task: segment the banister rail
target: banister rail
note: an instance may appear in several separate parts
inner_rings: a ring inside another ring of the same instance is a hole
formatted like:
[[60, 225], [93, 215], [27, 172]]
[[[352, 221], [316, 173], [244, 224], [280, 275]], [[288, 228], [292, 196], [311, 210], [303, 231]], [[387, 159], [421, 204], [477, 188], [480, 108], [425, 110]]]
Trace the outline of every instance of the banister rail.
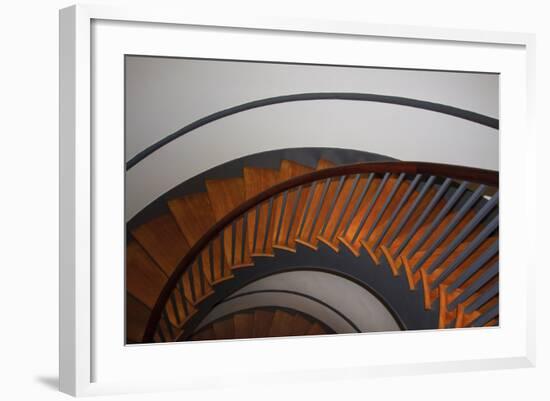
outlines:
[[228, 108], [211, 114], [197, 120], [185, 126], [148, 147], [137, 154], [126, 163], [126, 170], [129, 170], [154, 152], [178, 138], [192, 131], [209, 123], [244, 111], [276, 104], [300, 101], [321, 100], [339, 100], [362, 101], [391, 104], [421, 109], [440, 113], [463, 119], [495, 129], [499, 129], [499, 120], [482, 114], [444, 104], [426, 101], [412, 98], [366, 93], [344, 92], [317, 92], [313, 93], [303, 93], [279, 96], [255, 100]]
[[[281, 195], [286, 191], [294, 189], [323, 180], [360, 174], [397, 174], [410, 176], [427, 175], [432, 177], [436, 176], [456, 180], [467, 181], [485, 186], [498, 187], [499, 175], [498, 171], [443, 164], [420, 162], [378, 162], [374, 163], [363, 163], [344, 165], [325, 169], [298, 176], [277, 184], [249, 199], [244, 202], [213, 225], [191, 248], [171, 274], [158, 297], [149, 317], [143, 338], [143, 342], [152, 342], [165, 308], [172, 294], [178, 287], [179, 280], [186, 271], [200, 257], [201, 253], [237, 219], [243, 217], [243, 232], [246, 232], [246, 221], [247, 213], [257, 209], [261, 204], [270, 200], [269, 216], [271, 215], [274, 197]], [[222, 256], [222, 268], [224, 255], [223, 254], [224, 242], [222, 237], [220, 245]], [[269, 229], [270, 219], [267, 220], [266, 235]], [[253, 233], [256, 237], [257, 224]], [[243, 242], [243, 250], [245, 238], [240, 238]], [[256, 223], [259, 221], [258, 216], [256, 216]], [[209, 268], [213, 268], [212, 261]], [[232, 244], [233, 250], [236, 245]]]

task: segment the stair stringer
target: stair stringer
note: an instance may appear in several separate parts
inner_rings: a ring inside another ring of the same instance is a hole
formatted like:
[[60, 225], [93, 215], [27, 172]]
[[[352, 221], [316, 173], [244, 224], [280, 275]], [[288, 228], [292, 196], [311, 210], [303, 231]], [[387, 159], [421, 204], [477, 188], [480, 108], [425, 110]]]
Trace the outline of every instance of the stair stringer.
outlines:
[[276, 257], [254, 257], [254, 267], [236, 270], [232, 279], [222, 282], [216, 286], [215, 292], [201, 303], [199, 310], [189, 319], [175, 341], [183, 341], [188, 339], [194, 332], [200, 323], [216, 305], [243, 287], [253, 282], [274, 274], [297, 270], [316, 270], [339, 275], [351, 280], [367, 289], [377, 297], [388, 309], [403, 330], [413, 330], [432, 329], [437, 326], [439, 319], [439, 306], [435, 303], [431, 310], [425, 310], [424, 305], [424, 297], [421, 290], [410, 290], [407, 278], [403, 272], [396, 277], [383, 256], [377, 266], [368, 255], [366, 251], [358, 257], [347, 250], [336, 253], [328, 246], [321, 243], [317, 251], [304, 246], [298, 245], [295, 253], [275, 249]]

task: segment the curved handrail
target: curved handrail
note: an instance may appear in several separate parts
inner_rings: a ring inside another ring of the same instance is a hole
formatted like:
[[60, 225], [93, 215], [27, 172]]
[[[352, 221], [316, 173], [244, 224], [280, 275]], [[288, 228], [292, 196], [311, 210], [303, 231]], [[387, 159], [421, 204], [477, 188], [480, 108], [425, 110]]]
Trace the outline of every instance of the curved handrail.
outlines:
[[498, 186], [499, 175], [498, 171], [444, 164], [421, 162], [397, 162], [361, 163], [337, 166], [294, 177], [286, 181], [277, 184], [249, 199], [242, 203], [218, 221], [196, 242], [178, 264], [165, 284], [151, 312], [143, 338], [143, 342], [151, 342], [157, 326], [160, 321], [162, 311], [180, 278], [186, 270], [195, 260], [206, 246], [222, 231], [237, 218], [272, 197], [296, 187], [324, 179], [358, 174], [375, 173], [403, 173], [411, 175], [426, 174], [445, 177], [460, 180], [466, 180], [491, 186]]
[[477, 123], [495, 129], [499, 129], [499, 120], [482, 114], [439, 103], [432, 102], [411, 98], [365, 93], [341, 92], [319, 92], [315, 93], [304, 93], [272, 97], [252, 101], [228, 108], [211, 114], [195, 121], [185, 126], [143, 150], [136, 155], [126, 163], [126, 170], [130, 169], [147, 157], [162, 147], [189, 132], [209, 123], [244, 111], [275, 104], [299, 101], [318, 100], [341, 100], [366, 101], [399, 105], [427, 110], [449, 115]]

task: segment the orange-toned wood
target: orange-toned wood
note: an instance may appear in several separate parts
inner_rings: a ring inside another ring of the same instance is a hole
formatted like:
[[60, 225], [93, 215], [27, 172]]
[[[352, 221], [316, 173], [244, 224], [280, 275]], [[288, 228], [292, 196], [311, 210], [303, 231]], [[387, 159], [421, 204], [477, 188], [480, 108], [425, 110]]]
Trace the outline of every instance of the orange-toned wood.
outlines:
[[424, 300], [424, 306], [426, 310], [431, 310], [433, 298], [432, 293], [433, 292], [430, 287], [431, 282], [430, 281], [427, 273], [422, 269], [420, 269], [423, 290]]
[[[200, 256], [202, 261], [203, 270], [209, 282], [214, 285], [234, 277], [226, 257], [221, 257], [222, 250], [226, 250], [221, 245], [221, 239], [218, 237], [212, 241], [211, 246], [212, 252], [208, 247], [202, 251]], [[210, 267], [212, 263], [214, 267]]]
[[189, 246], [193, 246], [215, 223], [216, 219], [207, 193], [197, 193], [168, 201], [168, 205], [181, 231], [188, 242]]
[[[268, 202], [264, 202], [259, 209], [259, 216], [256, 215], [256, 209], [252, 210], [248, 215], [248, 240], [249, 248], [253, 256], [270, 256], [274, 255], [272, 246], [275, 226], [277, 219], [274, 207], [270, 219], [268, 223]], [[245, 190], [245, 198], [249, 199], [273, 186], [279, 182], [279, 172], [273, 169], [245, 167], [243, 171]], [[258, 227], [256, 235], [256, 248], [253, 250], [254, 242], [253, 238], [256, 219], [258, 219]], [[266, 242], [264, 247], [265, 232], [269, 229]]]
[[[207, 193], [197, 193], [169, 201], [168, 205], [188, 243], [192, 246], [215, 224], [216, 218], [209, 197]], [[204, 272], [211, 284], [214, 284], [233, 277], [231, 272], [225, 261], [223, 267], [221, 264], [221, 256], [220, 239], [213, 240], [214, 268], [214, 277], [212, 277], [209, 258], [207, 256], [209, 250], [202, 251]]]
[[[451, 273], [444, 282], [449, 283], [453, 282], [481, 256], [489, 247], [495, 243], [499, 239], [496, 237], [490, 237], [485, 241], [467, 258], [462, 262], [452, 274]], [[491, 258], [488, 262], [469, 279], [461, 286], [466, 286], [480, 275], [483, 274], [484, 270], [489, 267], [498, 260], [499, 256], [498, 254]], [[448, 265], [447, 261], [446, 263], [436, 269], [433, 274], [434, 276], [445, 269]]]
[[135, 240], [129, 240], [127, 244], [126, 263], [126, 277], [127, 291], [147, 306], [152, 309], [156, 302], [157, 298], [167, 279], [166, 275], [154, 261]]
[[360, 252], [361, 246], [353, 246], [347, 239], [342, 236], [337, 236], [338, 240], [350, 250], [354, 255], [354, 256], [358, 257], [360, 256]]
[[412, 291], [416, 290], [416, 286], [417, 282], [421, 279], [420, 274], [418, 271], [415, 273], [412, 272], [412, 269], [408, 260], [405, 256], [401, 256], [402, 264], [406, 274], [409, 286], [409, 289]]
[[335, 166], [336, 164], [328, 160], [324, 159], [320, 159], [317, 164], [316, 169], [316, 170], [320, 170], [330, 168]]
[[313, 323], [308, 330], [306, 334], [307, 335], [317, 335], [326, 334], [326, 332], [322, 326], [318, 323]]
[[[129, 293], [151, 309], [154, 307], [155, 303], [167, 280], [167, 276], [162, 270], [140, 245], [136, 240], [129, 240], [127, 244], [126, 264], [126, 288]], [[178, 321], [175, 313], [171, 307], [167, 309], [169, 319], [174, 326], [181, 326], [182, 320]], [[179, 299], [177, 299], [178, 303], [177, 306], [179, 311], [183, 312], [183, 308]]]
[[[380, 238], [387, 222], [399, 204], [406, 192], [411, 182], [404, 180], [402, 181], [397, 188], [395, 193], [391, 200], [383, 212], [382, 211], [382, 207], [397, 184], [398, 174], [394, 177], [391, 177], [388, 181], [381, 196], [385, 197], [379, 200], [383, 202], [377, 202], [375, 206], [377, 208], [375, 216], [371, 222], [367, 221], [369, 225], [374, 223], [379, 214], [382, 213], [379, 221], [375, 226], [372, 232], [368, 238], [364, 238], [364, 241], [378, 254], [380, 249], [374, 249], [375, 244], [380, 240], [380, 244], [384, 244], [384, 238], [388, 238], [388, 232], [385, 233], [383, 238]], [[392, 226], [396, 226], [396, 222], [394, 219]]]
[[362, 246], [367, 252], [375, 264], [375, 265], [379, 265], [380, 264], [380, 260], [376, 252], [372, 249], [370, 245], [365, 242], [364, 240], [360, 240], [360, 243]]
[[[342, 231], [357, 200], [360, 195], [360, 189], [366, 181], [366, 178], [361, 178], [357, 181], [357, 185], [347, 206], [346, 205], [346, 201], [353, 189], [353, 184], [355, 180], [355, 176], [348, 176], [345, 180], [340, 193], [337, 199], [332, 214], [326, 216], [327, 225], [324, 233], [318, 234], [318, 239], [330, 247], [337, 252], [339, 251], [339, 242], [336, 235]], [[329, 198], [328, 203], [332, 202], [332, 198]], [[346, 210], [343, 210], [345, 206]]]
[[285, 311], [277, 310], [274, 315], [272, 320], [271, 325], [268, 336], [270, 337], [285, 336], [289, 335], [291, 331], [290, 329], [291, 327], [290, 325], [293, 318], [293, 315]]
[[[301, 217], [302, 216], [306, 200], [309, 193], [309, 186], [304, 186], [301, 192], [299, 200], [297, 199], [298, 193], [297, 189], [289, 190], [284, 215], [281, 224], [280, 237], [274, 239], [274, 248], [283, 249], [289, 251], [295, 251], [296, 247], [295, 239]], [[294, 177], [312, 172], [315, 169], [287, 160], [282, 160], [279, 172], [279, 181], [285, 181]], [[277, 197], [274, 204], [277, 216], [280, 216], [280, 212], [282, 208], [282, 195]], [[290, 222], [292, 215], [292, 210], [296, 201], [298, 202], [295, 216], [289, 231]], [[286, 235], [288, 231], [288, 242], [286, 242]]]
[[[355, 215], [352, 219], [348, 230], [344, 233], [342, 232], [338, 237], [339, 241], [343, 243], [347, 247], [358, 257], [362, 246], [360, 240], [365, 236], [368, 231], [368, 223], [372, 218], [373, 213], [375, 213], [374, 206], [371, 210], [369, 217], [361, 229], [360, 227], [361, 221], [366, 213], [373, 198], [381, 182], [380, 177], [375, 177], [372, 181], [365, 196], [364, 196], [360, 205]], [[367, 175], [359, 189], [359, 195], [363, 190], [368, 181]], [[353, 240], [355, 234], [359, 229], [360, 231], [354, 242]], [[353, 209], [355, 202], [353, 202], [351, 208]], [[384, 195], [382, 192], [379, 199]], [[349, 216], [345, 221], [349, 221]]]
[[175, 220], [171, 214], [165, 214], [153, 218], [146, 223], [132, 230], [132, 235], [155, 261], [168, 276], [171, 274], [178, 263], [187, 252], [189, 250], [189, 246], [183, 235], [179, 229]]
[[227, 318], [217, 321], [212, 324], [215, 334], [215, 339], [233, 339], [235, 334], [234, 322], [232, 317], [227, 317]]
[[393, 258], [389, 250], [386, 246], [383, 245], [379, 247], [382, 254], [383, 254], [391, 270], [394, 277], [395, 277], [399, 276], [400, 272], [400, 264], [396, 263], [401, 259], [396, 260]]
[[201, 329], [198, 333], [194, 334], [191, 338], [192, 341], [211, 340], [215, 339], [215, 333], [213, 327], [210, 325], [205, 328]]
[[288, 335], [293, 336], [305, 335], [309, 329], [311, 325], [311, 321], [307, 319], [301, 314], [297, 313], [293, 317], [289, 325], [289, 331]]
[[443, 329], [447, 327], [448, 320], [447, 299], [446, 288], [448, 287], [445, 285], [439, 285], [439, 311], [438, 328]]
[[464, 326], [464, 316], [465, 308], [463, 304], [459, 304], [457, 308], [457, 312], [455, 326], [457, 328], [463, 328]]
[[[408, 235], [417, 222], [419, 218], [431, 201], [437, 192], [435, 189], [431, 188], [417, 206], [415, 210], [399, 234], [392, 243], [390, 247], [392, 253], [395, 253], [403, 241]], [[409, 252], [424, 234], [429, 226], [444, 206], [446, 199], [441, 199], [436, 205], [421, 226], [417, 229], [409, 243], [399, 255], [408, 255]], [[415, 190], [395, 220], [399, 222], [407, 212], [409, 208], [420, 193]], [[391, 236], [397, 227], [395, 223], [388, 232], [388, 236]]]
[[[312, 198], [311, 203], [306, 215], [302, 214], [300, 220], [303, 221], [303, 227], [301, 233], [295, 241], [312, 249], [317, 250], [319, 241], [318, 236], [323, 225], [333, 197], [338, 184], [338, 178], [332, 178], [324, 198], [322, 196], [326, 180], [318, 181]], [[316, 170], [320, 170], [333, 167], [335, 163], [322, 159], [317, 164]]]
[[[217, 222], [234, 209], [238, 207], [245, 199], [245, 184], [243, 178], [237, 177], [237, 178], [209, 180], [206, 181], [207, 191]], [[241, 267], [252, 264], [250, 257], [245, 248], [245, 258], [241, 261], [242, 228], [243, 220], [239, 218], [236, 222], [235, 237], [233, 237], [233, 231], [230, 225], [224, 231], [224, 247], [226, 260], [229, 266], [237, 266]], [[235, 254], [233, 257], [233, 250], [235, 250]]]
[[141, 343], [146, 325], [151, 311], [151, 309], [129, 293], [127, 293], [126, 300], [126, 341], [128, 344]]
[[245, 187], [243, 178], [237, 178], [206, 180], [206, 186], [208, 195], [216, 220], [219, 220], [242, 203], [245, 199]]
[[264, 337], [268, 337], [274, 313], [266, 310], [259, 309], [254, 312], [254, 324], [253, 337], [256, 338]]
[[235, 332], [234, 338], [248, 338], [252, 337], [254, 330], [254, 312], [241, 312], [243, 313], [238, 313], [233, 316]]
[[214, 292], [212, 288], [206, 279], [206, 275], [204, 278], [204, 292], [201, 286], [200, 269], [197, 261], [182, 275], [182, 283], [184, 291], [185, 296], [193, 305], [197, 305]]

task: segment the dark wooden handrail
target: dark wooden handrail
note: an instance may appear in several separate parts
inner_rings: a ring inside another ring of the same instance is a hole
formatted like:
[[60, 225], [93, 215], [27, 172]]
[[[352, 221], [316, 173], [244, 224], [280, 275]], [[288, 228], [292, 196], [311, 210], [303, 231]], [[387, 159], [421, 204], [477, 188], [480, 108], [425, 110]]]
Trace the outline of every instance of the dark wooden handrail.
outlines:
[[217, 222], [196, 242], [182, 259], [169, 277], [160, 294], [150, 315], [143, 338], [143, 342], [151, 342], [153, 338], [161, 317], [162, 312], [170, 296], [176, 287], [179, 279], [200, 254], [205, 247], [223, 230], [236, 219], [263, 202], [290, 189], [324, 179], [358, 174], [375, 173], [405, 173], [410, 175], [425, 174], [461, 180], [465, 180], [498, 188], [499, 178], [499, 173], [496, 171], [445, 164], [418, 162], [392, 162], [362, 163], [343, 165], [316, 171], [295, 177], [275, 185], [245, 201]]

